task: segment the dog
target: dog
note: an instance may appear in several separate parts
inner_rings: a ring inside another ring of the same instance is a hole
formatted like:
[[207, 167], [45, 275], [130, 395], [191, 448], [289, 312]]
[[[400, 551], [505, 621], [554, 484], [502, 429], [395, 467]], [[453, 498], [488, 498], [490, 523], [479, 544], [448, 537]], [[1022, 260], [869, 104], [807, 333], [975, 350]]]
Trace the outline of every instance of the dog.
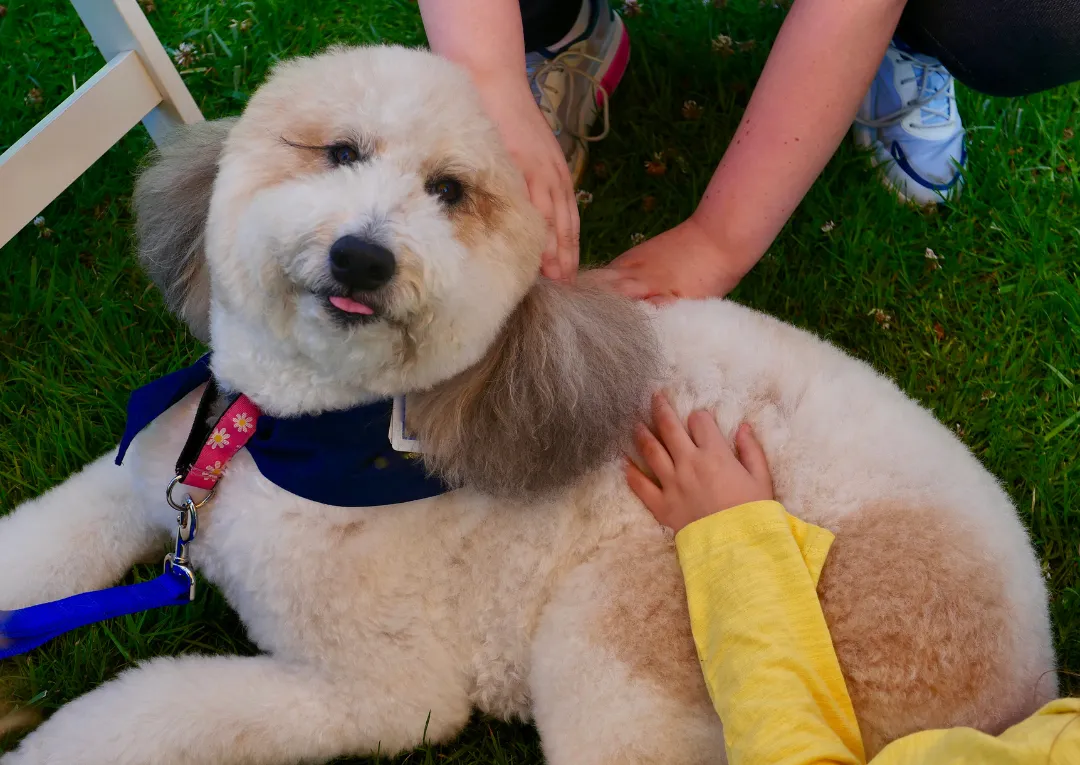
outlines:
[[[239, 117], [189, 126], [157, 154], [138, 179], [135, 196], [140, 258], [172, 309], [211, 347], [215, 379], [276, 417], [335, 411], [404, 394], [425, 462], [452, 490], [391, 507], [343, 508], [302, 499], [265, 479], [246, 450], [237, 453], [205, 512], [190, 555], [197, 571], [220, 588], [263, 653], [254, 657], [188, 656], [148, 661], [61, 708], [0, 760], [3, 765], [154, 765], [319, 762], [345, 755], [388, 754], [454, 738], [474, 712], [535, 721], [547, 761], [555, 765], [710, 764], [724, 761], [723, 731], [700, 675], [672, 540], [627, 489], [620, 456], [654, 389], [664, 389], [681, 414], [708, 407], [727, 436], [749, 421], [768, 455], [777, 497], [790, 512], [837, 535], [818, 590], [869, 755], [914, 730], [965, 725], [995, 733], [1033, 712], [1057, 691], [1046, 590], [1031, 544], [1006, 493], [951, 432], [872, 368], [805, 332], [726, 300], [684, 301], [658, 310], [588, 286], [549, 282], [538, 275], [546, 228], [464, 71], [427, 52], [391, 46], [336, 49], [279, 64]], [[138, 435], [120, 468], [110, 452], [49, 492], [0, 519], [0, 608], [16, 608], [111, 585], [136, 561], [155, 557], [176, 527], [176, 515], [160, 497], [193, 420], [200, 393], [193, 391]]]

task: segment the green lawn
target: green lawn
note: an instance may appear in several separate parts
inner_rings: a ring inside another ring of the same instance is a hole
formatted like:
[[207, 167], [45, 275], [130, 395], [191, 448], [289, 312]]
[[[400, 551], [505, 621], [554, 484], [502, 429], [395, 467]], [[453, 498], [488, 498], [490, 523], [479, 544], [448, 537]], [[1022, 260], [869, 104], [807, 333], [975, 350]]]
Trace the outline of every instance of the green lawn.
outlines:
[[[1080, 445], [1080, 86], [1020, 100], [990, 99], [962, 90], [961, 104], [971, 137], [970, 177], [965, 196], [950, 210], [930, 215], [900, 208], [873, 178], [865, 159], [846, 146], [840, 151], [764, 260], [731, 297], [824, 335], [877, 366], [954, 429], [1008, 488], [1035, 539], [1050, 583], [1062, 666], [1080, 672]], [[140, 126], [44, 211], [43, 227], [29, 226], [0, 251], [0, 512], [40, 493], [116, 443], [128, 390], [200, 354], [200, 347], [163, 311], [160, 299], [133, 264], [129, 202], [133, 169], [150, 144]], [[595, 166], [583, 185], [595, 198], [582, 214], [585, 260], [601, 263], [628, 248], [633, 234], [655, 235], [689, 214], [735, 127], [783, 14], [758, 0], [732, 0], [722, 9], [692, 1], [644, 0], [642, 15], [629, 21], [634, 48], [629, 72], [612, 104], [613, 133], [594, 150]], [[424, 42], [416, 5], [406, 0], [155, 0], [148, 18], [168, 48], [192, 42], [198, 55], [183, 75], [206, 116], [237, 113], [275, 59], [318, 50], [329, 43]], [[219, 596], [205, 590], [191, 607], [122, 619], [76, 632], [24, 658], [0, 664], [0, 683], [18, 702], [52, 710], [140, 658], [191, 651], [251, 652], [238, 621]], [[66, 0], [14, 0], [0, 22], [0, 150], [6, 148], [102, 64]], [[539, 763], [539, 747], [532, 729], [478, 720], [458, 743], [407, 756], [399, 762]], [[713, 51], [710, 40], [721, 33], [743, 43], [727, 56]], [[643, 164], [658, 152], [666, 155], [666, 175], [646, 175]], [[702, 107], [700, 120], [684, 120], [681, 106], [691, 98]]]

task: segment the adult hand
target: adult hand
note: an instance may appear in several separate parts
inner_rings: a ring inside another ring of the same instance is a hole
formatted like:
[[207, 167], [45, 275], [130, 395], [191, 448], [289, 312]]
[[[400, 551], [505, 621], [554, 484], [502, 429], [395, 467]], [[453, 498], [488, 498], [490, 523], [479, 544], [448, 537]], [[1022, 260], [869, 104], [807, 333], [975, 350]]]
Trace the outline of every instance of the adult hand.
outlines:
[[691, 217], [686, 221], [622, 254], [604, 268], [590, 272], [590, 279], [632, 298], [648, 300], [658, 305], [682, 298], [722, 297], [732, 290], [744, 274], [710, 238], [695, 218]]
[[580, 221], [574, 188], [567, 163], [559, 143], [545, 117], [536, 104], [524, 75], [507, 73], [477, 80], [485, 110], [494, 121], [512, 158], [525, 177], [531, 201], [543, 215], [548, 224], [548, 240], [543, 254], [542, 273], [549, 278], [573, 281], [578, 270]]

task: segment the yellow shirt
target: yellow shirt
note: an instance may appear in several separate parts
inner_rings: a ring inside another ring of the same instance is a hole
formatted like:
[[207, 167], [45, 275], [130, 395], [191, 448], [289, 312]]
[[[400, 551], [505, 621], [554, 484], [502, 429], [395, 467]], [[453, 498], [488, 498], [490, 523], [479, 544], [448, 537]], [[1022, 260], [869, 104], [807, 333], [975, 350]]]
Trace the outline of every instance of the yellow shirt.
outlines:
[[[755, 502], [712, 515], [683, 528], [675, 539], [685, 579], [693, 634], [711, 697], [724, 726], [729, 765], [771, 765], [862, 764], [866, 761], [856, 720], [816, 593], [817, 581], [833, 539], [832, 533], [794, 518], [777, 502]], [[891, 743], [872, 760], [872, 765], [1033, 764], [1080, 763], [1080, 699], [1058, 699], [996, 738], [968, 728], [920, 732]]]

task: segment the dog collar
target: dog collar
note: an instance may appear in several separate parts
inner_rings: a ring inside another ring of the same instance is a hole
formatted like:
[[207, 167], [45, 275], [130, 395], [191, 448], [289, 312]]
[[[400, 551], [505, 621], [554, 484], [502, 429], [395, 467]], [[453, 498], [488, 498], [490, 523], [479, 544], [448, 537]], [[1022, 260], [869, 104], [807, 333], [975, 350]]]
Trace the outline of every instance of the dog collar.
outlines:
[[179, 459], [177, 474], [185, 485], [212, 490], [233, 454], [246, 447], [261, 474], [273, 484], [299, 497], [324, 504], [345, 507], [368, 507], [404, 503], [443, 494], [450, 488], [438, 478], [429, 474], [419, 458], [393, 449], [389, 436], [392, 407], [391, 399], [348, 409], [293, 417], [274, 417], [263, 413], [243, 395], [227, 398], [224, 415], [211, 422], [209, 413], [218, 395], [208, 354], [192, 364], [133, 391], [127, 409], [127, 421], [116, 460], [119, 466], [136, 434], [201, 385], [207, 384], [191, 434]]

